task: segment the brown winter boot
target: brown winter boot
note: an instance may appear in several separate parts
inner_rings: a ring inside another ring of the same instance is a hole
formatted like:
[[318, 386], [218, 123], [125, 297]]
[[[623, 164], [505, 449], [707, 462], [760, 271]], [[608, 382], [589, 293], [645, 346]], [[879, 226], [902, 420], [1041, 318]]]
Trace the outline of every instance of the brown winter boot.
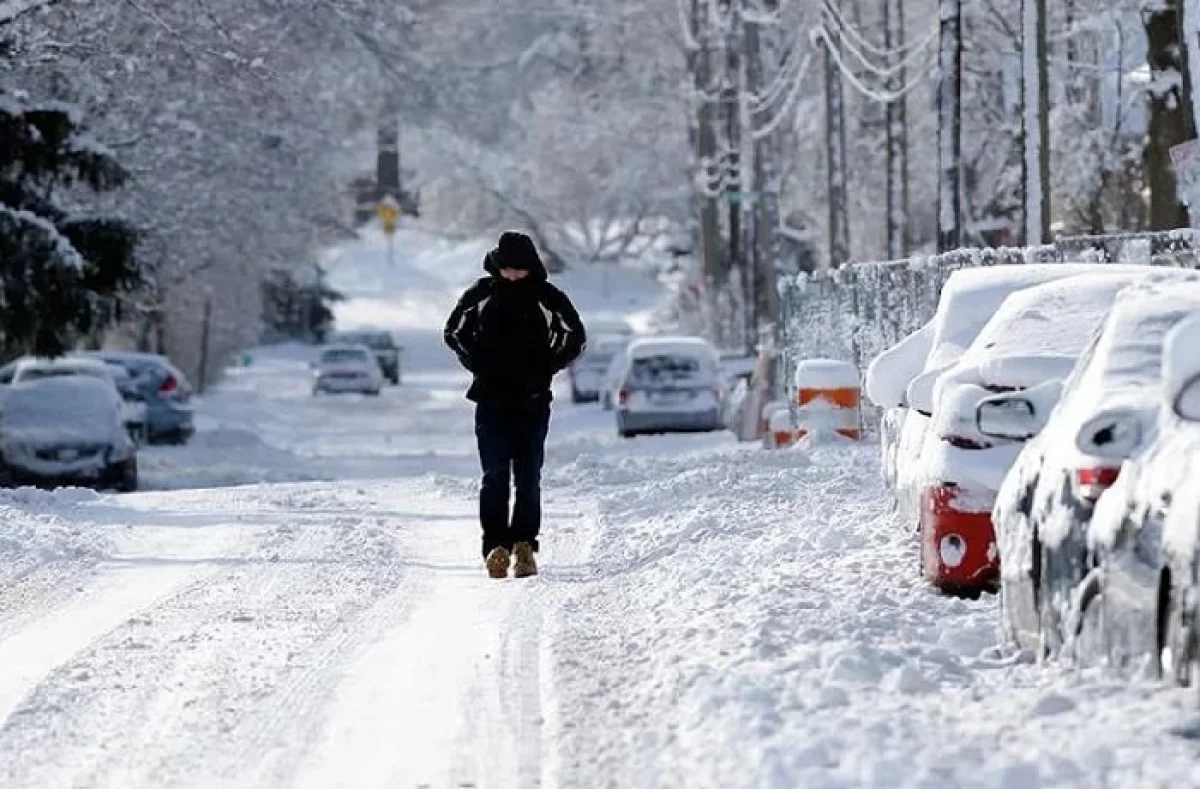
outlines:
[[514, 547], [515, 551], [514, 578], [524, 578], [538, 574], [538, 569], [532, 544], [528, 542], [517, 542]]
[[486, 565], [489, 576], [494, 579], [507, 579], [510, 561], [510, 553], [505, 547], [496, 547], [489, 552], [486, 558]]

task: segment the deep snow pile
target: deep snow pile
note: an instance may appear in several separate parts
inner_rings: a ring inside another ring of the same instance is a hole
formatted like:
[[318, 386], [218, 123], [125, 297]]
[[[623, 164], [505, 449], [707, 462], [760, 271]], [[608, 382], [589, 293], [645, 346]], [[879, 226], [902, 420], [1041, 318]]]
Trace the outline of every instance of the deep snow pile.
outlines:
[[555, 619], [556, 679], [560, 683], [562, 786], [667, 787], [983, 786], [1114, 786], [1185, 785], [1195, 779], [1193, 745], [1169, 732], [1193, 708], [1190, 695], [1148, 683], [1128, 687], [1120, 680], [1033, 665], [996, 648], [997, 598], [968, 602], [940, 597], [918, 581], [915, 537], [896, 522], [876, 481], [875, 448], [865, 445], [838, 445], [772, 453], [698, 438], [635, 444], [631, 453], [582, 452], [547, 480], [551, 488], [572, 486], [599, 497], [600, 525], [592, 583], [565, 603]]

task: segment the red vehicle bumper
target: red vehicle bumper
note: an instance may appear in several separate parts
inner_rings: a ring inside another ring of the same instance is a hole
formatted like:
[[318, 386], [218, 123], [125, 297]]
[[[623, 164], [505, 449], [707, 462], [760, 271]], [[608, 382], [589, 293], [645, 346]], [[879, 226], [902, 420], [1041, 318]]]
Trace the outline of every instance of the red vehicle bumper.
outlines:
[[990, 511], [993, 497], [972, 493], [969, 504], [963, 501], [962, 489], [952, 483], [924, 489], [921, 496], [920, 531], [922, 566], [925, 579], [944, 591], [972, 593], [995, 590], [999, 579], [999, 557]]

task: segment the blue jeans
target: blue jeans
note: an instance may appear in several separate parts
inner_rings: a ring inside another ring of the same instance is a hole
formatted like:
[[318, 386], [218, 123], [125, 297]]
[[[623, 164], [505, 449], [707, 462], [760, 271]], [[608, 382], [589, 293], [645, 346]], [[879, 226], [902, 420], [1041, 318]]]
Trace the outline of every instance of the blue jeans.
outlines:
[[[529, 404], [514, 405], [484, 402], [476, 405], [475, 430], [483, 474], [479, 506], [482, 531], [482, 552], [485, 557], [493, 548], [503, 547], [511, 551], [516, 542], [530, 542], [536, 552], [541, 522], [540, 480], [544, 457], [544, 446], [549, 427], [550, 405], [548, 401], [539, 400]], [[510, 480], [515, 489], [515, 499], [510, 520]]]

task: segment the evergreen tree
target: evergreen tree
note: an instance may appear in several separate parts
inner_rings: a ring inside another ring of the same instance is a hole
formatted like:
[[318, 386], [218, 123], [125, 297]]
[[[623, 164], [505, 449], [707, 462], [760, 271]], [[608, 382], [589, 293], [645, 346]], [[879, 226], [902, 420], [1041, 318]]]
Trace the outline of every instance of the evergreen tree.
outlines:
[[8, 357], [28, 352], [55, 356], [67, 350], [78, 336], [98, 330], [119, 317], [117, 296], [138, 286], [140, 279], [134, 256], [137, 234], [128, 223], [111, 217], [83, 215], [63, 207], [65, 198], [74, 206], [83, 191], [99, 193], [120, 187], [129, 177], [113, 155], [85, 134], [77, 110], [61, 103], [30, 104], [0, 92], [0, 210], [0, 353]]
[[317, 343], [324, 341], [333, 325], [334, 317], [331, 305], [346, 298], [326, 283], [324, 270], [317, 265], [313, 281], [302, 281], [289, 269], [273, 269], [262, 281], [264, 340], [270, 342], [288, 339]]

